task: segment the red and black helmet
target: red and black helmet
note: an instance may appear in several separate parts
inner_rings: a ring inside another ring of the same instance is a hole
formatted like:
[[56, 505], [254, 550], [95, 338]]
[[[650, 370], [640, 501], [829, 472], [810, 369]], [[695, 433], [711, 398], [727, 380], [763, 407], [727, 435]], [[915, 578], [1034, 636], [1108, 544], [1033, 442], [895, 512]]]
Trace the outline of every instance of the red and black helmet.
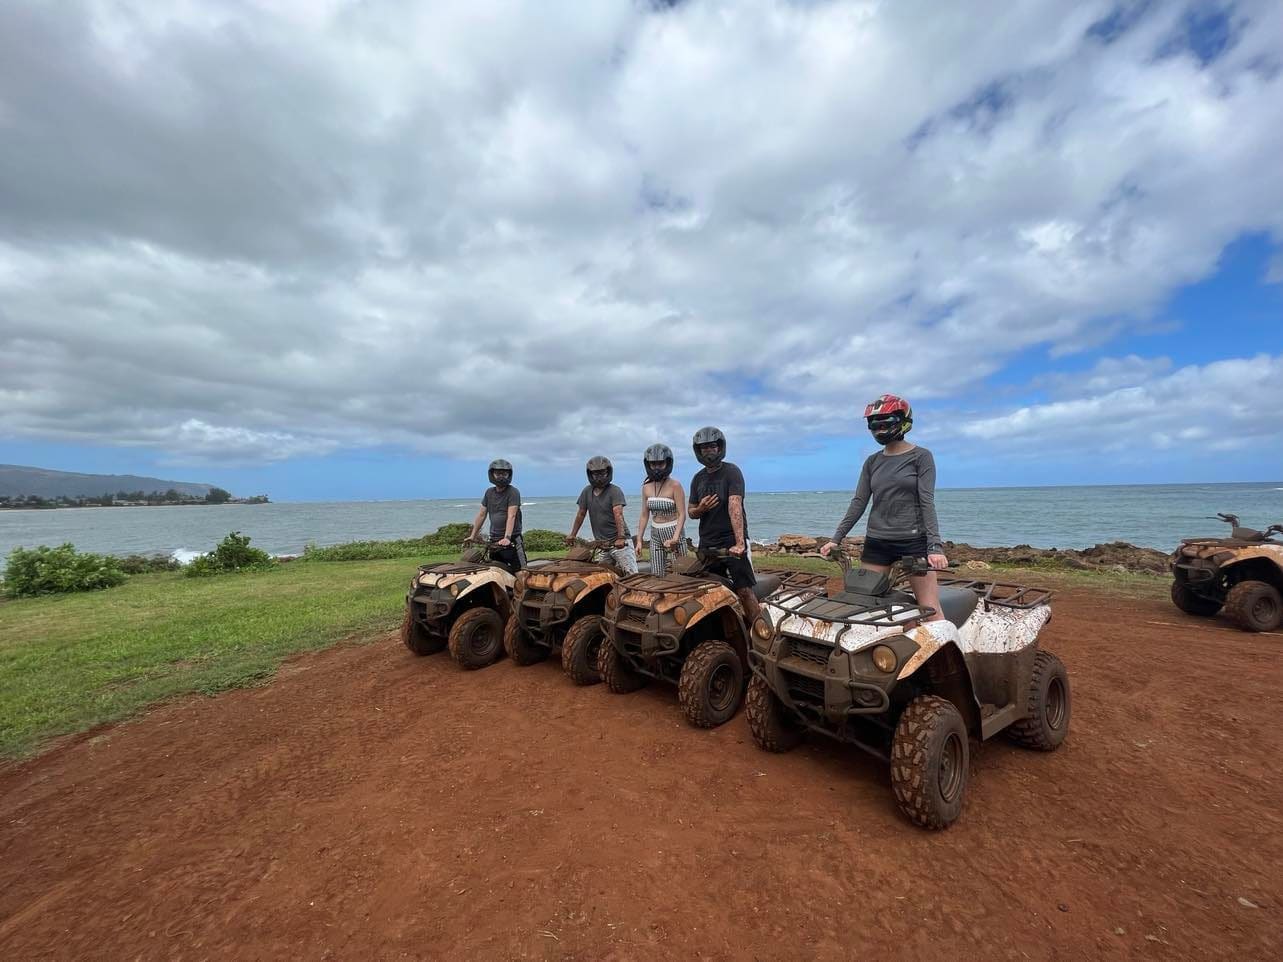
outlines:
[[896, 395], [884, 394], [866, 406], [864, 414], [868, 426], [878, 443], [885, 445], [901, 439], [911, 430], [913, 422], [912, 408], [908, 401]]

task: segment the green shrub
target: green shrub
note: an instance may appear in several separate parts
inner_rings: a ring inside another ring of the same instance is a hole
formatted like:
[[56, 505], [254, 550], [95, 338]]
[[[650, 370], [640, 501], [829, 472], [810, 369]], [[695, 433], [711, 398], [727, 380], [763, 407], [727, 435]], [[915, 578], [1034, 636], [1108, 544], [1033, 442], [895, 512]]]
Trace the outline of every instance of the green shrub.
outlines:
[[560, 551], [566, 549], [564, 533], [543, 529], [535, 529], [523, 532], [524, 544], [527, 552], [541, 552]]
[[450, 547], [457, 547], [461, 545], [464, 539], [471, 532], [471, 524], [464, 522], [447, 523], [438, 528], [436, 532], [425, 535], [422, 540], [435, 546]]
[[119, 560], [119, 565], [124, 572], [130, 575], [178, 570], [183, 566], [173, 556], [156, 554], [152, 555], [132, 554]]
[[[304, 547], [303, 559], [311, 561], [358, 561], [423, 557], [427, 555], [452, 553], [460, 550], [463, 540], [472, 529], [469, 523], [452, 523], [441, 526], [437, 531], [418, 538], [380, 541], [358, 541], [323, 547], [310, 543]], [[536, 529], [523, 533], [526, 550], [532, 552], [558, 551], [564, 549], [564, 535], [552, 531]]]
[[232, 532], [212, 551], [196, 558], [186, 566], [184, 573], [189, 577], [201, 577], [247, 570], [264, 570], [274, 567], [275, 561], [270, 555], [259, 549], [249, 547], [251, 538], [238, 532]]
[[5, 592], [15, 597], [95, 590], [116, 586], [127, 580], [127, 575], [115, 557], [75, 551], [73, 544], [67, 543], [55, 548], [40, 546], [32, 549], [16, 548], [9, 554], [4, 581]]
[[359, 541], [324, 547], [309, 544], [304, 547], [303, 559], [310, 561], [359, 561], [418, 557], [434, 553], [441, 554], [455, 550], [453, 546], [435, 544], [424, 538], [387, 541]]

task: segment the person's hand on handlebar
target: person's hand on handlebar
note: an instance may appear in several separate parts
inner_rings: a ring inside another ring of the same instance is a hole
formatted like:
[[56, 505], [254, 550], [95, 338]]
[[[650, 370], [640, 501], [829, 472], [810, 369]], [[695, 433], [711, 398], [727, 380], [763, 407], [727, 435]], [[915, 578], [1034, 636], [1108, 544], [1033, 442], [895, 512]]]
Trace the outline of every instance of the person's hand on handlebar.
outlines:
[[504, 537], [495, 543], [497, 547], [507, 547], [511, 546], [512, 542], [508, 537]]
[[830, 541], [824, 544], [820, 549], [821, 556], [827, 558], [831, 552], [840, 546], [836, 542]]
[[576, 542], [576, 538], [571, 535], [566, 535], [564, 539], [565, 545], [568, 547], [573, 547]]
[[928, 563], [931, 569], [936, 570], [942, 570], [948, 567], [948, 558], [942, 553], [932, 553], [927, 556]]
[[740, 557], [744, 556], [746, 549], [745, 543], [739, 542], [730, 548], [728, 552], [731, 556]]
[[613, 546], [616, 549], [621, 549], [625, 547], [626, 543], [625, 539], [621, 537], [614, 539]]

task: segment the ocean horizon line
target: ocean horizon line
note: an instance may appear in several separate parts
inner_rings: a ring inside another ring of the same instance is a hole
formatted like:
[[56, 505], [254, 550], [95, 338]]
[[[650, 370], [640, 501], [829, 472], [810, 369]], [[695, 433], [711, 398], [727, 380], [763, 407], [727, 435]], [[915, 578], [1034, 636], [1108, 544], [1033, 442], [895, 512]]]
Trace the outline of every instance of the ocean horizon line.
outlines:
[[[1283, 491], [1283, 478], [1271, 480], [1166, 482], [1074, 484], [1026, 485], [992, 485], [937, 487], [937, 492], [966, 491], [1001, 491], [1122, 488], [1228, 487], [1243, 486], [1263, 486]], [[428, 497], [375, 498], [370, 499], [348, 498], [304, 499], [293, 500], [272, 498], [273, 504], [312, 504], [345, 503], [357, 504], [408, 503], [430, 501], [477, 501], [479, 496], [474, 493], [462, 495], [443, 495]], [[822, 489], [749, 489], [746, 495], [785, 494], [813, 495], [818, 494], [828, 495], [853, 492], [853, 487]], [[530, 499], [575, 499], [580, 491], [540, 494], [522, 493], [528, 504]]]

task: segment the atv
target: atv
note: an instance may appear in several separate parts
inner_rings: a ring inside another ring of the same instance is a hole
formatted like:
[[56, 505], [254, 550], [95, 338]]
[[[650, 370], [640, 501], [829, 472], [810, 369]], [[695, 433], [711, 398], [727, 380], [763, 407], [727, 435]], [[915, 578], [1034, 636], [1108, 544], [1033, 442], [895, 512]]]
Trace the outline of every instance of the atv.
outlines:
[[[711, 561], [729, 556], [726, 550], [699, 550], [673, 559], [673, 572], [663, 577], [639, 574], [622, 579], [608, 597], [603, 621], [607, 640], [600, 649], [599, 672], [610, 691], [617, 693], [631, 693], [655, 678], [677, 684], [680, 707], [687, 721], [695, 727], [714, 728], [731, 719], [742, 702], [746, 677], [749, 627], [745, 622], [744, 610], [728, 579], [705, 571]], [[804, 572], [760, 569], [754, 591], [759, 601], [784, 588], [822, 588], [826, 577]]]
[[[916, 826], [942, 830], [960, 816], [969, 773], [969, 740], [987, 740], [1004, 731], [1020, 746], [1045, 751], [1057, 749], [1067, 736], [1070, 717], [1070, 686], [1065, 668], [1055, 656], [1039, 648], [1038, 634], [1051, 617], [1049, 590], [953, 577], [941, 577], [940, 604], [945, 621], [923, 621], [935, 611], [918, 603], [890, 573], [851, 567], [842, 552], [834, 552], [844, 572], [844, 591], [828, 595], [812, 588], [782, 592], [765, 601], [763, 615], [753, 626], [746, 715], [755, 743], [772, 753], [791, 750], [809, 730], [854, 745], [890, 764], [891, 786], [900, 809]], [[925, 573], [924, 561], [909, 573]]]
[[1191, 615], [1210, 617], [1223, 610], [1231, 621], [1245, 631], [1266, 632], [1278, 629], [1283, 622], [1283, 542], [1274, 536], [1283, 534], [1283, 524], [1273, 524], [1263, 531], [1241, 527], [1237, 515], [1220, 513], [1216, 517], [1232, 526], [1229, 538], [1194, 538], [1184, 540], [1172, 556], [1170, 564], [1174, 579], [1171, 589], [1172, 602], [1181, 610]]
[[609, 552], [615, 542], [599, 540], [576, 543], [564, 558], [546, 562], [536, 570], [518, 573], [514, 589], [514, 605], [503, 632], [503, 646], [515, 664], [525, 666], [544, 660], [559, 647], [563, 670], [577, 685], [593, 685], [601, 680], [596, 665], [603, 637], [602, 618], [607, 597], [614, 586], [625, 574], [614, 565]]
[[448, 647], [454, 660], [465, 669], [478, 669], [493, 663], [502, 653], [503, 624], [511, 609], [510, 599], [515, 575], [507, 566], [491, 559], [494, 543], [465, 541], [460, 561], [421, 565], [410, 583], [401, 633], [403, 644], [416, 655], [430, 655]]

